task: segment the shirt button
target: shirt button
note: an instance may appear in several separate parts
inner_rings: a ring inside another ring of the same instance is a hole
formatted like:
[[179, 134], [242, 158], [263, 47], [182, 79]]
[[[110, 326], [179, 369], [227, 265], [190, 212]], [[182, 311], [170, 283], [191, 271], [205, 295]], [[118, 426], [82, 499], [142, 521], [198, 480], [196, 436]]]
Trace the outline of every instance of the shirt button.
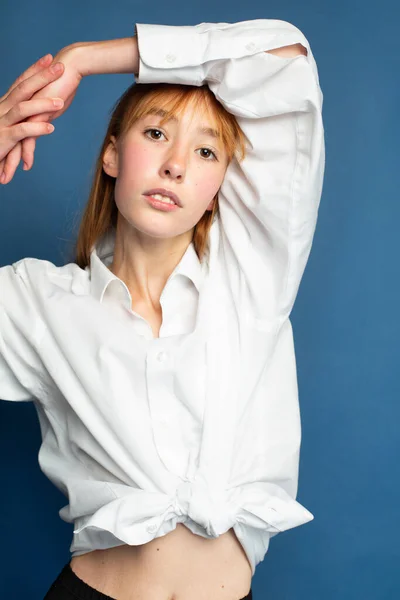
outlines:
[[173, 54], [167, 54], [166, 56], [166, 60], [170, 63], [174, 62], [176, 60], [176, 56]]
[[249, 42], [246, 46], [245, 45], [246, 49], [250, 50], [250, 51], [255, 49], [256, 47], [256, 46], [252, 41], [250, 44]]
[[156, 531], [158, 527], [156, 524], [150, 524], [152, 525], [148, 525], [146, 528], [149, 533], [152, 533]]
[[168, 356], [167, 352], [161, 351], [157, 354], [157, 360], [160, 362], [162, 362], [166, 360]]

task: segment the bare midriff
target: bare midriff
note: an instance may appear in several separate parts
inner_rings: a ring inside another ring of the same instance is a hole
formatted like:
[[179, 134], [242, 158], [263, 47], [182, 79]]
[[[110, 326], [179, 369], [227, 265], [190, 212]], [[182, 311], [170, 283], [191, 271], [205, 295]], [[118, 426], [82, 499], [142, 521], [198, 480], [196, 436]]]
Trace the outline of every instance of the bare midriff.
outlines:
[[143, 545], [123, 545], [104, 550], [97, 550], [78, 556], [72, 557], [70, 565], [75, 574], [82, 580], [95, 589], [117, 600], [240, 600], [248, 594], [251, 586], [251, 568], [244, 550], [232, 529], [218, 537], [210, 539], [194, 534], [182, 523], [178, 523], [176, 529]]

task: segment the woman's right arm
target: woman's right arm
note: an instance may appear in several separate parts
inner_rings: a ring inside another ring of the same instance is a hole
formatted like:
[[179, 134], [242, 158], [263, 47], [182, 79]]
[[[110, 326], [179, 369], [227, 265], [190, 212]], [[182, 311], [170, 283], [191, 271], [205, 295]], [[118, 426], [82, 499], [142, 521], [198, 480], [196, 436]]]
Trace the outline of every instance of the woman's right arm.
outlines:
[[0, 400], [17, 401], [27, 401], [35, 399], [41, 395], [41, 383], [43, 379], [43, 365], [38, 351], [45, 331], [46, 327], [39, 314], [32, 284], [32, 277], [36, 282], [40, 276], [42, 260], [27, 258], [10, 265], [0, 267]]
[[[12, 265], [0, 267], [0, 399], [12, 401], [27, 401], [35, 398], [35, 390], [39, 384], [41, 365], [35, 349], [35, 344], [39, 341], [41, 329], [40, 323], [37, 319], [29, 291], [23, 276], [24, 260]], [[52, 72], [49, 67], [53, 58], [51, 53], [26, 70], [12, 85], [4, 96], [0, 97], [0, 179], [3, 174], [5, 158], [11, 150], [25, 138], [32, 135], [39, 136], [51, 133], [54, 127], [47, 122], [23, 122], [28, 116], [58, 111], [64, 102], [55, 107], [52, 98], [30, 100], [33, 95], [39, 90], [60, 77], [64, 69], [62, 63], [59, 71]], [[8, 183], [6, 174], [3, 183]]]
[[[53, 59], [53, 55], [49, 54], [30, 67], [14, 82], [5, 95], [0, 97], [0, 183], [5, 184], [11, 180], [12, 174], [4, 172], [5, 160], [8, 154], [26, 137], [46, 135], [54, 131], [54, 126], [47, 122], [27, 122], [26, 119], [31, 116], [49, 112], [53, 113], [60, 110], [64, 103], [61, 98], [32, 98], [37, 92], [60, 77], [64, 70], [64, 65], [60, 63], [60, 71], [52, 71], [50, 66]], [[59, 104], [54, 104], [55, 100]]]

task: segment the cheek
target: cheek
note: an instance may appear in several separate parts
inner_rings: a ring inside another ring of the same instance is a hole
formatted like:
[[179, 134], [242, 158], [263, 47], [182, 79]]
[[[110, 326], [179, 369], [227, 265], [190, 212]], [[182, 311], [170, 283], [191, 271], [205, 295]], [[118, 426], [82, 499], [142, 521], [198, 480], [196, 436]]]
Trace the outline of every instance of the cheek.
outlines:
[[154, 165], [154, 160], [151, 151], [145, 150], [136, 146], [137, 147], [127, 148], [123, 155], [122, 168], [122, 174], [124, 177], [133, 178], [138, 174], [143, 174]]
[[202, 198], [208, 204], [216, 194], [220, 187], [222, 183], [223, 179], [223, 175], [219, 173], [208, 173], [206, 177], [204, 173], [202, 173], [195, 185], [196, 187], [196, 197]]

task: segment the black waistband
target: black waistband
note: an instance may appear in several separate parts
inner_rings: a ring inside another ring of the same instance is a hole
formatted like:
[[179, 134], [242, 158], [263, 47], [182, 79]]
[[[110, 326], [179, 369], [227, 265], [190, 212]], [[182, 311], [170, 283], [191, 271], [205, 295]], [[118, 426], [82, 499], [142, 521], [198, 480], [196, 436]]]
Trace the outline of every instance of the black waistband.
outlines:
[[53, 584], [55, 587], [62, 586], [70, 592], [77, 598], [80, 600], [117, 600], [95, 589], [79, 578], [72, 569], [69, 562], [65, 565]]

